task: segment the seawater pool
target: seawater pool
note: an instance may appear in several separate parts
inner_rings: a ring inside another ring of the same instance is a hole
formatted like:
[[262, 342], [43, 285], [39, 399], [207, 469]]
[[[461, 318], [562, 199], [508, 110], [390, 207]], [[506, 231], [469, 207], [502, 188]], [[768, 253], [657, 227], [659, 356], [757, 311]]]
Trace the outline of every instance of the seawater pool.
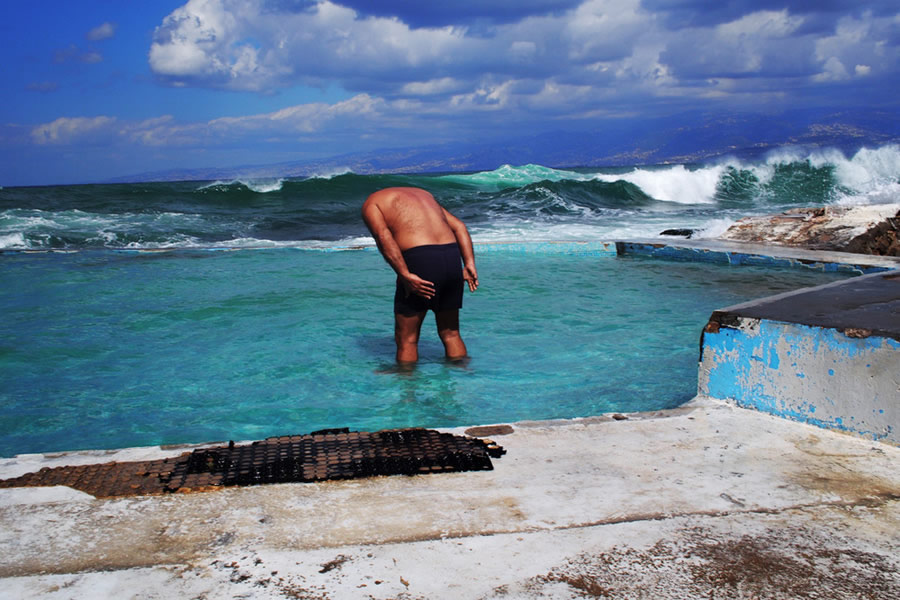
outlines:
[[34, 452], [262, 438], [339, 426], [365, 430], [413, 426], [440, 427], [662, 409], [676, 406], [695, 396], [700, 331], [714, 308], [845, 277], [811, 271], [672, 262], [645, 258], [497, 251], [478, 254], [480, 290], [466, 296], [460, 322], [471, 358], [464, 366], [444, 362], [432, 315], [423, 326], [419, 365], [410, 373], [393, 369], [392, 272], [375, 250], [331, 251], [273, 249], [212, 252], [199, 250], [152, 253], [85, 251], [68, 254], [0, 254], [0, 456]]

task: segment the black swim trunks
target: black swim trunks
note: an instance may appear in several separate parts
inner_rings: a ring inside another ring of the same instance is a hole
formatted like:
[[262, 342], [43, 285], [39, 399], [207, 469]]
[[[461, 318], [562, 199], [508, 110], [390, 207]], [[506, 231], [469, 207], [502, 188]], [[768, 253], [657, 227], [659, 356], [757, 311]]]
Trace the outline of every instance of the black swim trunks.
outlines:
[[408, 296], [398, 276], [394, 302], [394, 313], [408, 316], [430, 310], [437, 312], [462, 308], [464, 280], [462, 274], [461, 255], [457, 243], [418, 246], [401, 251], [409, 271], [434, 284], [436, 294], [429, 300], [410, 292]]

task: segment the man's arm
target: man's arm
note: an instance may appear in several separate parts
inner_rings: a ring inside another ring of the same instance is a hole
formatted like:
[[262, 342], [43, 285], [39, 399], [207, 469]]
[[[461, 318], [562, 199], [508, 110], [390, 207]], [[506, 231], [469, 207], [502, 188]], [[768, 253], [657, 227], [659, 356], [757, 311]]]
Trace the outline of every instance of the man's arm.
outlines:
[[400, 249], [389, 228], [377, 203], [367, 199], [362, 208], [362, 217], [373, 237], [380, 252], [386, 261], [401, 279], [407, 291], [428, 299], [432, 298], [435, 292], [433, 283], [425, 280], [410, 272]]
[[463, 276], [468, 285], [471, 292], [474, 292], [478, 286], [478, 280], [477, 271], [475, 265], [474, 250], [470, 235], [464, 223], [445, 209], [443, 209], [444, 215], [448, 224], [456, 237], [464, 265], [463, 272]]

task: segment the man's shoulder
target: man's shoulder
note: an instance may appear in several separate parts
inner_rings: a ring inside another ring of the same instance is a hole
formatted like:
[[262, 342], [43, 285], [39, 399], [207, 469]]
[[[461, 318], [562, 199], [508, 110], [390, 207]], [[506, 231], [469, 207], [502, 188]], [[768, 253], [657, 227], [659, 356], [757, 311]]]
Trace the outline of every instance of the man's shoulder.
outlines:
[[376, 191], [367, 198], [365, 205], [373, 205], [377, 206], [382, 210], [390, 210], [401, 206], [410, 207], [414, 205], [437, 204], [433, 196], [425, 190], [419, 188], [409, 187], [393, 187]]
[[398, 188], [386, 188], [377, 191], [369, 195], [365, 202], [368, 205], [376, 205], [381, 206], [394, 200], [398, 195]]

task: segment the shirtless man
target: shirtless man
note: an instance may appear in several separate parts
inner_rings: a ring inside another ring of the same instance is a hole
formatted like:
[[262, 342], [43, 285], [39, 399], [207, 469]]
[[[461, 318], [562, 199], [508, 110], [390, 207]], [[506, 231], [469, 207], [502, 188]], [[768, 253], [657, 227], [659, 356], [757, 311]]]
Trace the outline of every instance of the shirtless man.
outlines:
[[418, 358], [418, 342], [421, 326], [429, 309], [434, 311], [438, 332], [448, 359], [457, 360], [467, 356], [467, 350], [459, 331], [459, 310], [462, 305], [463, 281], [473, 293], [478, 286], [473, 247], [467, 228], [461, 221], [439, 205], [430, 193], [418, 188], [398, 187], [381, 190], [370, 195], [362, 207], [362, 216], [384, 258], [397, 274], [397, 285], [394, 299], [396, 355], [399, 364], [414, 364]]

